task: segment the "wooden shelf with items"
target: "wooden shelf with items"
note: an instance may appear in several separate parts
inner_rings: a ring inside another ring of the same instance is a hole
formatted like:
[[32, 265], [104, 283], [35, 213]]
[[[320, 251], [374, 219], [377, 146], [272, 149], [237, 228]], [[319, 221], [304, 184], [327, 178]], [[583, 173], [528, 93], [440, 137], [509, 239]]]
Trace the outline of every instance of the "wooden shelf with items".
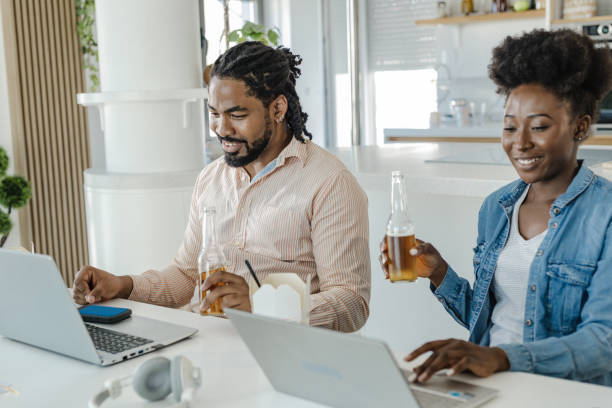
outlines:
[[[585, 18], [565, 19], [562, 18], [563, 10], [563, 0], [546, 0], [542, 2], [544, 8], [536, 10], [530, 10], [519, 12], [509, 11], [501, 13], [471, 14], [472, 15], [451, 16], [440, 18], [418, 20], [414, 21], [416, 25], [456, 25], [469, 24], [483, 22], [491, 22], [509, 20], [536, 18], [541, 18], [553, 25], [574, 24], [608, 22], [612, 22], [612, 15], [602, 15]], [[547, 10], [551, 10], [550, 14], [547, 14]]]
[[416, 20], [415, 25], [431, 25], [448, 24], [446, 25], [468, 24], [482, 22], [523, 19], [532, 18], [545, 18], [545, 9], [540, 10], [529, 10], [521, 12], [515, 12], [511, 11], [500, 13], [475, 14], [464, 16], [452, 16], [441, 18], [422, 20]]
[[602, 22], [612, 22], [612, 15], [607, 15], [603, 16], [596, 16], [588, 18], [572, 19], [555, 19], [550, 22], [553, 24], [564, 24], [579, 23]]
[[584, 18], [562, 18], [563, 12], [563, 0], [547, 0], [550, 2], [549, 5], [552, 12], [551, 24], [556, 25], [568, 24], [579, 23], [587, 23], [608, 22], [612, 21], [612, 15], [603, 15]]

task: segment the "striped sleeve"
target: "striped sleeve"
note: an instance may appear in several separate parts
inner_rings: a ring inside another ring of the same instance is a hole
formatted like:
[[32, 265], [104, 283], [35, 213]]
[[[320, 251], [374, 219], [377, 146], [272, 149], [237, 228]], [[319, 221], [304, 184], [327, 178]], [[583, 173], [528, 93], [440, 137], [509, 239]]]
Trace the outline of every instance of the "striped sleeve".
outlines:
[[342, 170], [328, 181], [313, 199], [313, 216], [311, 221], [313, 250], [321, 292], [311, 295], [310, 324], [346, 332], [356, 331], [364, 325], [369, 314], [368, 306], [371, 281], [369, 253], [368, 211], [367, 197], [353, 176], [346, 170]]

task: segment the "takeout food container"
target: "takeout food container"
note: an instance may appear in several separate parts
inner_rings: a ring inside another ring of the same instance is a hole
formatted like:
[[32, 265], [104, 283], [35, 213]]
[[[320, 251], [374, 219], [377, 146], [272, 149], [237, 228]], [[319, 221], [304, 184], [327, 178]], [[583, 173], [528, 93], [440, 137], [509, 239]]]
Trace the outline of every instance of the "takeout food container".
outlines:
[[258, 287], [253, 278], [249, 283], [249, 291], [252, 308], [253, 313], [280, 319], [294, 321], [304, 324], [309, 324], [310, 304], [310, 292], [311, 280], [309, 276], [306, 282], [302, 281], [295, 273], [275, 273], [268, 276], [260, 282], [262, 287]]

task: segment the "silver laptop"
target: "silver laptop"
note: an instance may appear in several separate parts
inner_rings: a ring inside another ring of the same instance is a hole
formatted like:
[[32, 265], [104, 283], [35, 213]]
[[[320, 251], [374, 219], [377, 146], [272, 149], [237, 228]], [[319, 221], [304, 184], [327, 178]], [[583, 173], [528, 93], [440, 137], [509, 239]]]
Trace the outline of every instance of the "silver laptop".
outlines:
[[227, 314], [274, 388], [278, 391], [335, 407], [400, 407], [404, 408], [457, 407], [466, 408], [480, 405], [496, 396], [499, 391], [452, 379], [444, 375], [436, 375], [425, 385], [410, 384], [406, 379], [410, 373], [402, 371], [385, 343], [353, 335], [293, 323], [229, 309], [224, 309]]
[[115, 324], [98, 324], [84, 323], [68, 291], [52, 258], [48, 256], [0, 249], [0, 335], [25, 343], [92, 363], [107, 366], [156, 350], [196, 334], [196, 329], [137, 316], [133, 316]]

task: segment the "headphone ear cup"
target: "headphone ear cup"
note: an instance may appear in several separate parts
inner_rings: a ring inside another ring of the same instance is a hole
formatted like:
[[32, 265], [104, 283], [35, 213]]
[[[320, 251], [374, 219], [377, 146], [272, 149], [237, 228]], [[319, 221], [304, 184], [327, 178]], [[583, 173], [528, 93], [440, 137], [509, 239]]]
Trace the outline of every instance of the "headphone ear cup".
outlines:
[[171, 362], [170, 373], [172, 392], [174, 398], [176, 402], [180, 402], [183, 391], [183, 382], [182, 373], [184, 369], [184, 365], [190, 363], [187, 359], [180, 355], [174, 357]]
[[169, 395], [172, 390], [170, 375], [171, 367], [170, 360], [164, 357], [156, 357], [144, 362], [136, 371], [132, 382], [135, 392], [143, 398], [150, 401], [155, 401], [163, 399]]

